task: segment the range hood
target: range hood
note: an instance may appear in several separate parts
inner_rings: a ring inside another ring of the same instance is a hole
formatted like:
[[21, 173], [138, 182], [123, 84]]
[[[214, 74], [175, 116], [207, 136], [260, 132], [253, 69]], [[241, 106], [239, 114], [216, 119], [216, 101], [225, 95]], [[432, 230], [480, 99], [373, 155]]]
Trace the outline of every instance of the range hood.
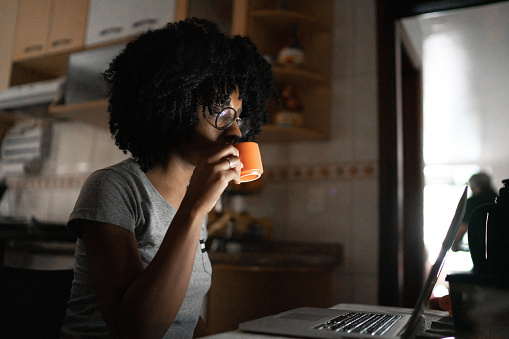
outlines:
[[0, 92], [0, 109], [5, 110], [12, 110], [38, 104], [50, 103], [61, 98], [63, 92], [65, 81], [65, 77], [60, 78], [15, 86], [9, 88]]

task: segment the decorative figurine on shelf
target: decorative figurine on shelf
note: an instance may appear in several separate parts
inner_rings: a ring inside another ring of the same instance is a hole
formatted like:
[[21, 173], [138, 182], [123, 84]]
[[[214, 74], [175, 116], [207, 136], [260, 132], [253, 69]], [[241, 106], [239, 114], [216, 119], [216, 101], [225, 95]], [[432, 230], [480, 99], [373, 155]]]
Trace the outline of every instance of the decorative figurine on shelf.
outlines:
[[284, 66], [300, 66], [304, 60], [305, 54], [302, 46], [299, 40], [298, 31], [299, 29], [297, 24], [294, 24], [292, 32], [291, 42], [286, 46], [282, 48], [279, 52], [277, 56], [277, 63]]
[[303, 107], [297, 91], [293, 86], [288, 85], [282, 90], [281, 95], [281, 100], [282, 106], [280, 110], [275, 114], [274, 119], [274, 123], [281, 126], [302, 126], [302, 111]]

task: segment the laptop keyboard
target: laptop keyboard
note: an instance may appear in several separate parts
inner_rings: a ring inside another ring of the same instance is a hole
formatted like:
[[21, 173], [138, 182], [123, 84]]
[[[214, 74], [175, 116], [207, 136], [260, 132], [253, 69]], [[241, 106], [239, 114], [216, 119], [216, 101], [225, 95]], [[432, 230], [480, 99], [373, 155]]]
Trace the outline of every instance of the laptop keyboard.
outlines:
[[382, 335], [402, 316], [395, 315], [359, 312], [348, 312], [328, 321], [313, 327], [318, 330], [326, 330], [338, 332], [355, 333], [374, 335]]

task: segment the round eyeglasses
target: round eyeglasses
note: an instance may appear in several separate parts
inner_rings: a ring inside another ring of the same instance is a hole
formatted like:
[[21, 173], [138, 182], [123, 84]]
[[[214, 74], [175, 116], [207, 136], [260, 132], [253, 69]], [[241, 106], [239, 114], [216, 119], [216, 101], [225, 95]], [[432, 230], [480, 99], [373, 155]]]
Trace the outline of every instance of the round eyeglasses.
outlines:
[[234, 122], [237, 122], [239, 130], [240, 130], [243, 137], [249, 132], [251, 125], [251, 120], [248, 118], [241, 118], [237, 116], [237, 111], [231, 107], [227, 107], [220, 112], [220, 113], [216, 115], [214, 126], [216, 128], [219, 130], [225, 130], [229, 128]]

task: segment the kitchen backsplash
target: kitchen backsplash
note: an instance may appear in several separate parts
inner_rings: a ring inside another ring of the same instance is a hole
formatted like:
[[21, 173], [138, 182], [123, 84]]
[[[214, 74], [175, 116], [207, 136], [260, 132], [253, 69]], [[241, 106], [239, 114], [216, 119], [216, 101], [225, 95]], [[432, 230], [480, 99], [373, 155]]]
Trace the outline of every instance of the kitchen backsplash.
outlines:
[[27, 173], [7, 176], [5, 180], [8, 187], [0, 203], [0, 216], [27, 219], [34, 218], [40, 222], [66, 223], [83, 183], [90, 173], [97, 169], [116, 163], [128, 157], [116, 147], [109, 132], [105, 129], [101, 129], [85, 123], [73, 121], [52, 121], [50, 125], [50, 134], [49, 151], [41, 159], [40, 167]]

